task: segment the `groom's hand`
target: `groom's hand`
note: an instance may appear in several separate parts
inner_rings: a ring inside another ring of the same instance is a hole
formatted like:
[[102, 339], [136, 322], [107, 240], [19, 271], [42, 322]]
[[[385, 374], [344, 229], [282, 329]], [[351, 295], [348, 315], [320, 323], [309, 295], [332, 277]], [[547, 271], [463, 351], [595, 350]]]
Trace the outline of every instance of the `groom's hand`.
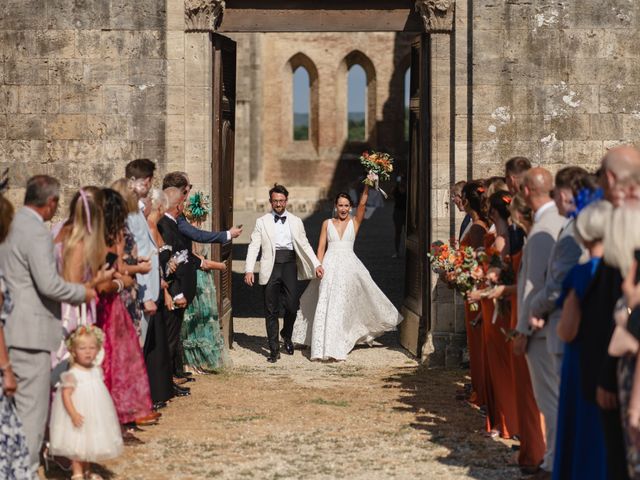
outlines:
[[321, 265], [316, 268], [316, 277], [321, 280], [324, 274], [324, 270], [322, 266], [323, 265]]
[[254, 273], [252, 272], [247, 272], [245, 273], [244, 282], [249, 286], [253, 286], [254, 282]]

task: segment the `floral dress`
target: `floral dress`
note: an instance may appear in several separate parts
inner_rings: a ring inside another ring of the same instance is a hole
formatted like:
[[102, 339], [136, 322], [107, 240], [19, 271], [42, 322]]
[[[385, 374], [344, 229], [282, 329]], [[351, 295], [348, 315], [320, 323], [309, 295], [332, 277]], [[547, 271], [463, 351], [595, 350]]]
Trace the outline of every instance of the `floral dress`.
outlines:
[[[0, 478], [10, 480], [32, 479], [29, 464], [29, 455], [25, 436], [22, 430], [22, 424], [16, 413], [14, 403], [9, 397], [5, 396], [2, 388], [3, 380], [2, 372], [0, 370]], [[12, 307], [12, 302], [1, 271], [0, 272], [0, 291], [3, 295], [4, 300], [0, 314], [0, 326], [4, 327], [5, 322]]]

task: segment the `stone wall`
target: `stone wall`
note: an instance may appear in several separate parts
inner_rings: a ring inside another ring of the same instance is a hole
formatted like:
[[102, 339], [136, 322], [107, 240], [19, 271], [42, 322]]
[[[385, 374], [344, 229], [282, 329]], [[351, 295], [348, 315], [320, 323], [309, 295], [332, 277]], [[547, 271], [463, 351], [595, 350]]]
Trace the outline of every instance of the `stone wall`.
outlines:
[[20, 200], [25, 179], [38, 172], [57, 176], [70, 191], [82, 184], [105, 184], [122, 175], [124, 164], [135, 157], [144, 156], [157, 160], [162, 168], [165, 161], [166, 84], [167, 70], [165, 43], [165, 0], [114, 0], [107, 2], [100, 0], [75, 1], [5, 0], [0, 7], [0, 168], [11, 167], [12, 199]]

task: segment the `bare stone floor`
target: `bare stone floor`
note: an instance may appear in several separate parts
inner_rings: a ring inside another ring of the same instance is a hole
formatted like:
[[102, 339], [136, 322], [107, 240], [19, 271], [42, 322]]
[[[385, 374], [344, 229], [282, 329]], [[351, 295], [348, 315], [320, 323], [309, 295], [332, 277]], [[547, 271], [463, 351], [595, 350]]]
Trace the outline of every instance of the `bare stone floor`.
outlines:
[[[518, 468], [505, 466], [512, 454], [507, 444], [484, 437], [483, 430], [484, 419], [477, 411], [454, 397], [465, 381], [466, 372], [461, 370], [425, 369], [399, 347], [395, 332], [385, 335], [372, 347], [357, 347], [343, 363], [321, 363], [309, 361], [307, 351], [296, 350], [295, 356], [284, 355], [275, 366], [266, 362], [266, 345], [260, 290], [247, 288], [241, 282], [245, 246], [239, 245], [234, 264], [235, 345], [230, 354], [234, 365], [223, 374], [198, 377], [192, 385], [192, 396], [173, 400], [165, 410], [159, 425], [145, 428], [129, 441], [122, 457], [107, 463], [101, 473], [105, 478], [126, 479], [340, 479], [435, 478], [440, 479], [501, 479], [518, 478]], [[356, 245], [356, 251], [385, 293], [397, 304], [402, 300], [402, 260], [391, 259], [393, 248], [390, 208], [383, 208], [364, 224]], [[319, 224], [326, 214], [306, 221], [310, 241], [316, 243]], [[248, 215], [244, 219], [247, 238], [254, 221]], [[61, 471], [51, 470], [48, 478], [65, 478]]]

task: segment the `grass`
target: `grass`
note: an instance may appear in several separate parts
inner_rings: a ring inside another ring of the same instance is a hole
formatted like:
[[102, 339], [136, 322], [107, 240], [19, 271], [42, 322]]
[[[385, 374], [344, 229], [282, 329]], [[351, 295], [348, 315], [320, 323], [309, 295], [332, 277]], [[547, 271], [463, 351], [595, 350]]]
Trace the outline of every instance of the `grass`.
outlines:
[[341, 407], [347, 407], [349, 406], [349, 402], [342, 400], [344, 401], [334, 401], [326, 400], [322, 398], [316, 398], [310, 402], [319, 405], [323, 405]]

